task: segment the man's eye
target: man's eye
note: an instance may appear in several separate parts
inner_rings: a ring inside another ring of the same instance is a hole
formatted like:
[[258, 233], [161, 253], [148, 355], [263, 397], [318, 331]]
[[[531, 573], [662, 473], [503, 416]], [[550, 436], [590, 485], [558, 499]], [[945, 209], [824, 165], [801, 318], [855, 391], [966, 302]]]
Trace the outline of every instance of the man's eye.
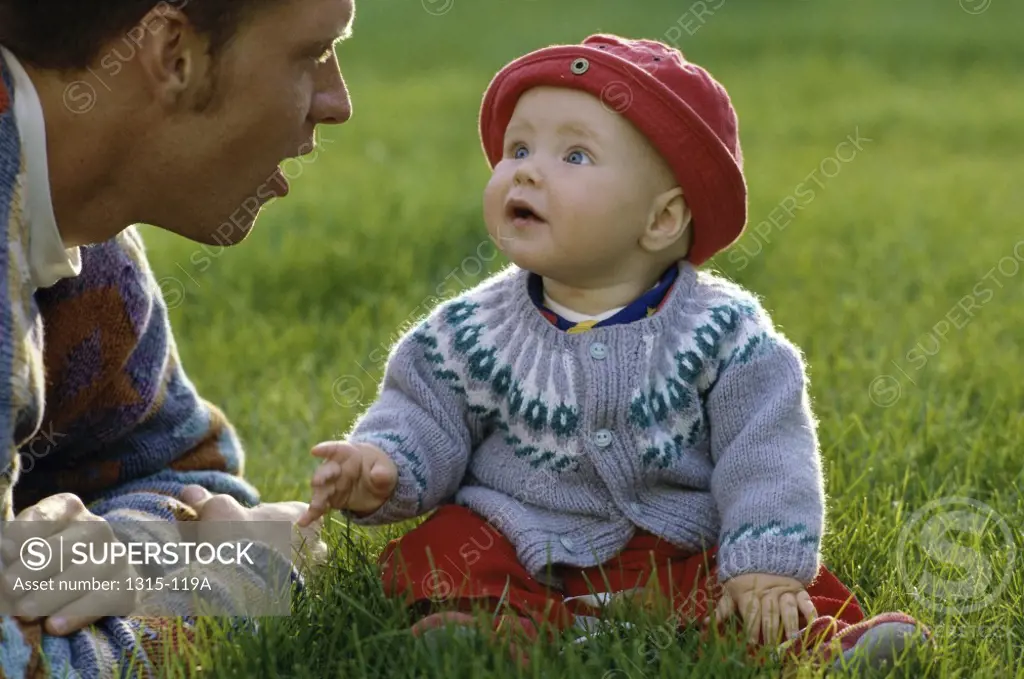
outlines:
[[525, 146], [520, 144], [521, 145], [516, 145], [513, 149], [513, 157], [517, 159], [521, 159], [526, 157], [530, 154], [528, 150]]

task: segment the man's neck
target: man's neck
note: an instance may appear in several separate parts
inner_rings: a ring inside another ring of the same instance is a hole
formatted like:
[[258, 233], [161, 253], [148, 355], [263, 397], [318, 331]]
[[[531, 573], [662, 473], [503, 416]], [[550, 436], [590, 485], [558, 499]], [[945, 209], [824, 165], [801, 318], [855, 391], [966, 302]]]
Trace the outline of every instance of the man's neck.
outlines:
[[[68, 83], [53, 72], [38, 69], [28, 64], [23, 64], [38, 93], [45, 123], [48, 173], [54, 214], [64, 245], [68, 248], [100, 242], [108, 239], [131, 224], [131, 208], [119, 183], [123, 173], [118, 162], [125, 139], [123, 118], [114, 119], [113, 101], [102, 101], [111, 93], [101, 90], [89, 90], [91, 86], [81, 81]], [[69, 104], [72, 87], [78, 87], [79, 97], [91, 96], [89, 100], [80, 98]], [[89, 102], [88, 111], [83, 105]]]

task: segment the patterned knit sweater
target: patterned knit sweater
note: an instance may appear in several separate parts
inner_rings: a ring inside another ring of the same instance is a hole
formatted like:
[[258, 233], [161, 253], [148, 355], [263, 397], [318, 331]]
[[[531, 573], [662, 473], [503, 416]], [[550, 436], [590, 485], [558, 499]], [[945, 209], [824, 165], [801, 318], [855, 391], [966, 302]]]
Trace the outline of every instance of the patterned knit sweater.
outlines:
[[755, 296], [728, 281], [681, 263], [678, 280], [657, 313], [637, 321], [571, 334], [558, 329], [542, 316], [528, 294], [528, 272], [511, 266], [462, 295], [440, 305], [393, 346], [378, 399], [355, 423], [350, 440], [372, 443], [389, 453], [400, 471], [396, 491], [378, 511], [354, 521], [368, 526], [416, 517], [448, 501], [463, 505], [482, 515], [512, 541], [525, 568], [542, 578], [549, 563], [585, 567], [604, 563], [623, 548], [638, 527], [694, 552], [718, 545], [719, 580], [750, 572], [778, 574], [809, 583], [817, 573], [824, 520], [824, 491], [816, 431], [801, 354], [773, 325]]
[[[79, 495], [95, 513], [109, 520], [195, 520], [195, 512], [175, 498], [186, 484], [198, 483], [216, 493], [228, 493], [249, 507], [260, 501], [256, 490], [242, 479], [243, 453], [235, 433], [220, 411], [200, 398], [182, 369], [168, 323], [167, 310], [146, 259], [139, 235], [131, 228], [108, 242], [82, 248], [82, 274], [37, 291], [30, 284], [27, 248], [28, 226], [24, 214], [25, 162], [13, 113], [14, 90], [11, 75], [0, 62], [0, 357], [0, 520], [9, 521], [17, 512], [50, 495], [65, 491]], [[115, 676], [115, 663], [133, 662], [148, 675], [157, 670], [159, 661], [193, 635], [193, 619], [106, 618], [85, 631], [61, 638], [46, 636], [40, 623], [20, 623], [10, 616], [0, 618], [0, 677]], [[252, 572], [212, 578], [213, 596], [222, 599], [234, 586], [264, 587], [263, 568]], [[253, 550], [253, 555], [273, 559], [275, 554]]]

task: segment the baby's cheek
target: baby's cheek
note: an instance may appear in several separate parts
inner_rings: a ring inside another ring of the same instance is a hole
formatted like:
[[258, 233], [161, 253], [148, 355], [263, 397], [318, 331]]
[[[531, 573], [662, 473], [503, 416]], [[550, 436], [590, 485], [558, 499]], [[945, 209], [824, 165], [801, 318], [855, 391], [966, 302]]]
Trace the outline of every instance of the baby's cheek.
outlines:
[[484, 189], [483, 200], [484, 217], [489, 230], [493, 230], [496, 226], [503, 213], [504, 200], [504, 196], [506, 192], [497, 178], [493, 177]]

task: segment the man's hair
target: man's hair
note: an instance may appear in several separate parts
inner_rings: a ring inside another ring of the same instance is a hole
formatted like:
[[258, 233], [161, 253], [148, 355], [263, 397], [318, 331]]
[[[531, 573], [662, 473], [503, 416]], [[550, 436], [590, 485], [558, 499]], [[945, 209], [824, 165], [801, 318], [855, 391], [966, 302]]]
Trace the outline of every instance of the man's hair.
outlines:
[[105, 43], [123, 36], [127, 44], [120, 49], [126, 51], [132, 48], [130, 31], [154, 8], [161, 8], [166, 12], [176, 8], [185, 14], [195, 29], [208, 37], [210, 56], [216, 56], [234, 36], [237, 29], [255, 6], [265, 4], [269, 0], [0, 0], [0, 44], [9, 49], [19, 58], [37, 67], [63, 71], [81, 70], [93, 63]]

